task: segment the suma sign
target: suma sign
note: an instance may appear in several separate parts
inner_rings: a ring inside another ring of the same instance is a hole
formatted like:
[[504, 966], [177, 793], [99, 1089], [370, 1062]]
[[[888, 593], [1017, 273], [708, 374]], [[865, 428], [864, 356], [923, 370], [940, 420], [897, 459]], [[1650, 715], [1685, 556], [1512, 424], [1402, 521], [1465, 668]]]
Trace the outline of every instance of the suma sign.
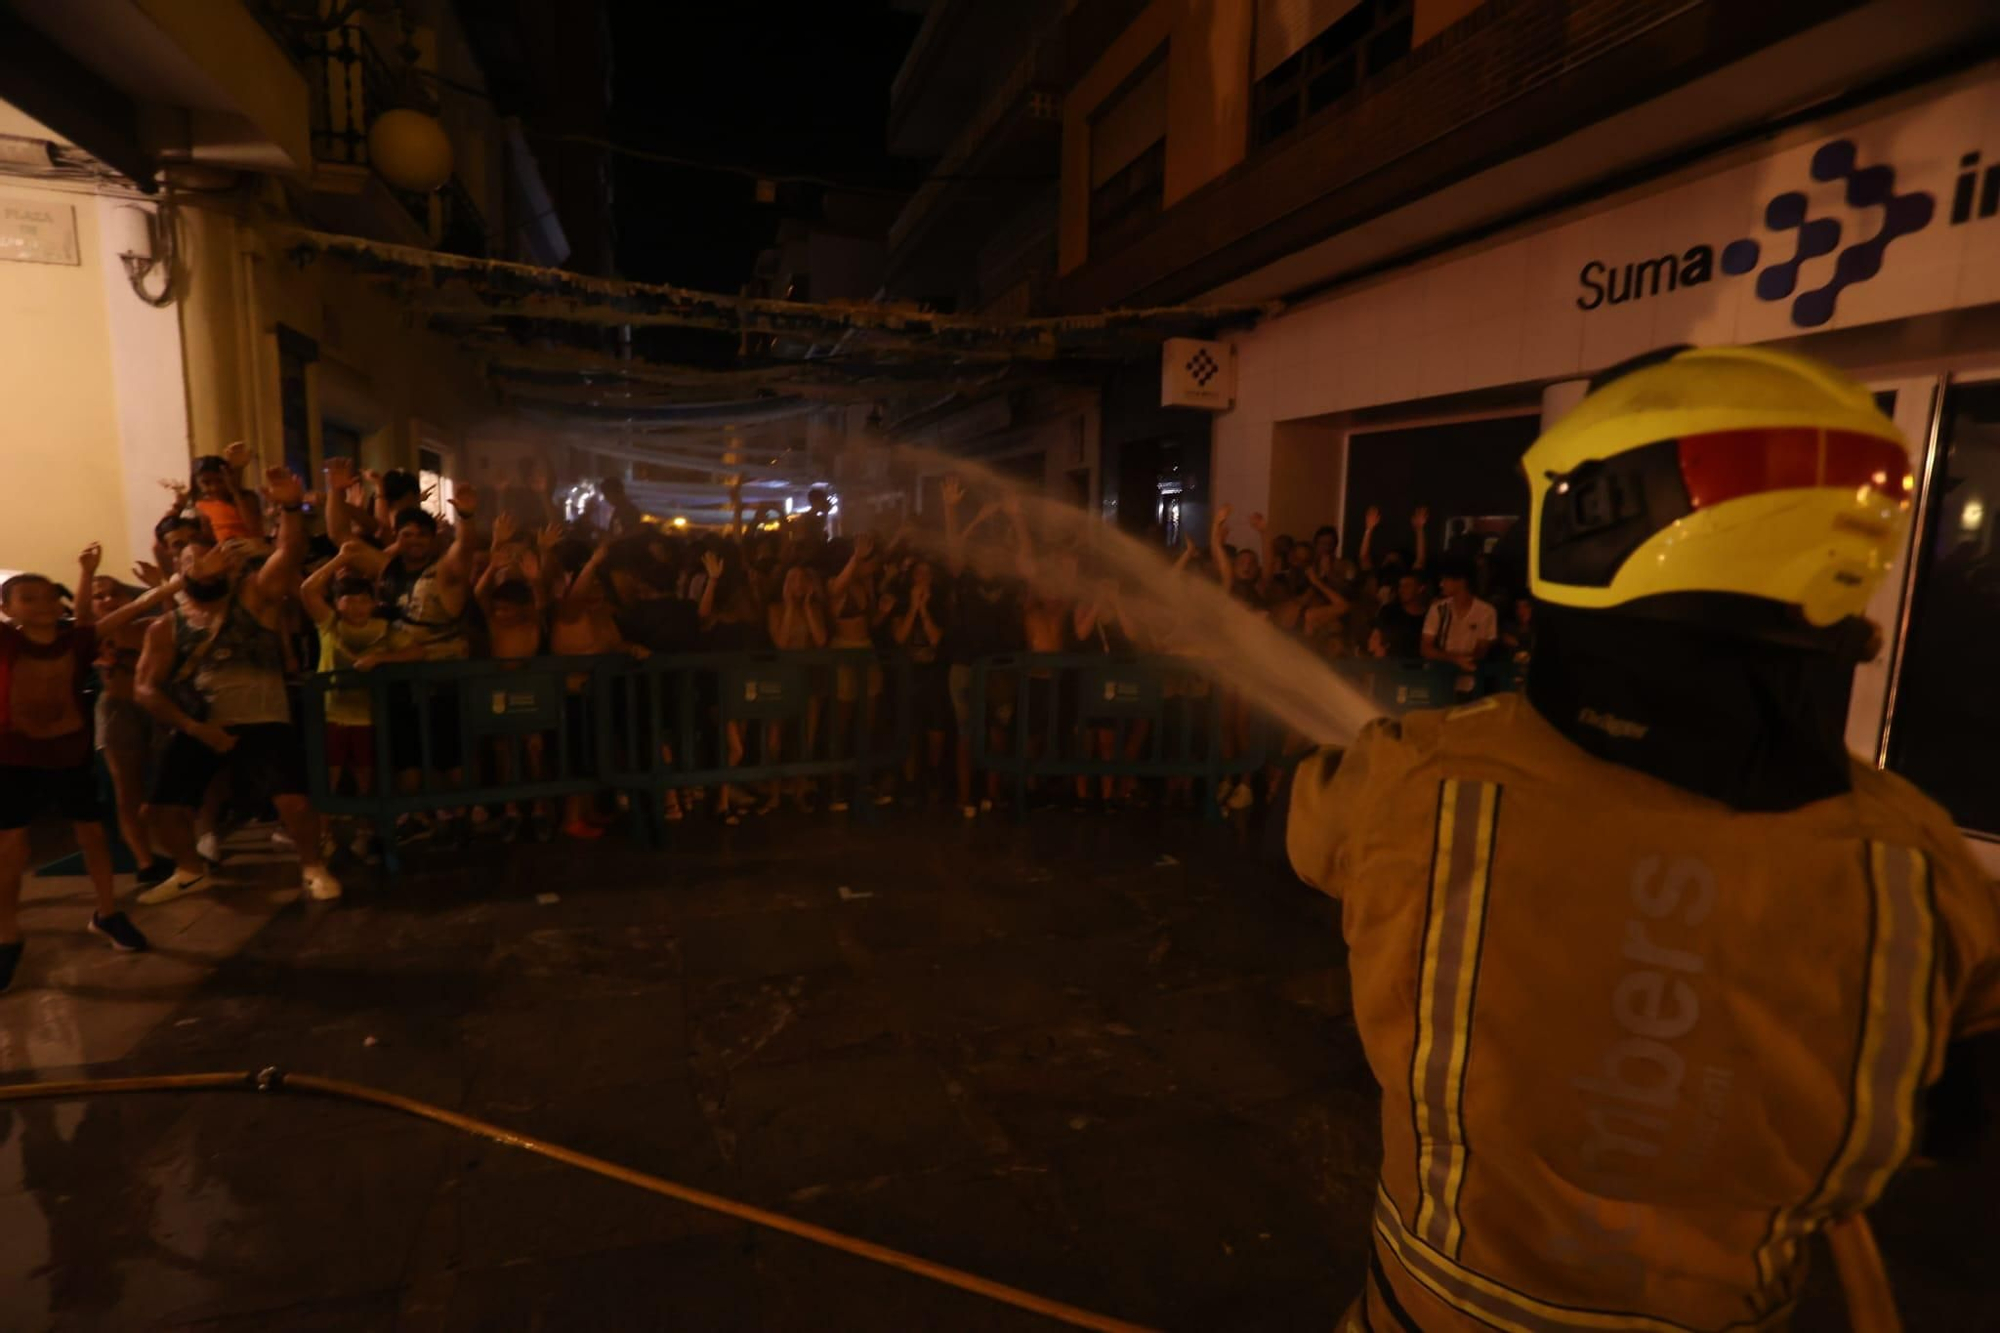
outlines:
[[[1705, 197], [1751, 175], [1776, 185], [1764, 190], [1748, 233], [1698, 236], [1653, 251], [1588, 259], [1577, 271], [1575, 305], [1585, 313], [1642, 301], [1716, 282], [1748, 280], [1752, 300], [1781, 306], [1791, 328], [1816, 329], [1837, 322], [1843, 295], [1867, 283], [1896, 283], [1903, 271], [1934, 270], [1950, 256], [2000, 248], [2000, 153], [1987, 145], [2000, 145], [2000, 102], [1990, 84], [1952, 97], [1961, 114], [1937, 115], [1933, 106], [1889, 117], [1811, 144], [1802, 163], [1797, 150], [1669, 191], [1655, 201], [1667, 218], [1724, 214], [1729, 208]], [[1956, 142], [1946, 146], [1941, 139], [1956, 131]], [[1948, 234], [1975, 228], [1981, 235]]]

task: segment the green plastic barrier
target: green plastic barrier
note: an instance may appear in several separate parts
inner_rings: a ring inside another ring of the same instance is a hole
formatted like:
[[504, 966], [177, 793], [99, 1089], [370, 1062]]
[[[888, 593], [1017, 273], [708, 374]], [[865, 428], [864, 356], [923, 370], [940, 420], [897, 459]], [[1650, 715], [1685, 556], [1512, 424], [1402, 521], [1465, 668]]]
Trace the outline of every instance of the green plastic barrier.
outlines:
[[[1417, 659], [1387, 659], [1359, 658], [1335, 660], [1334, 669], [1387, 713], [1395, 715], [1422, 709], [1448, 708], [1493, 694], [1519, 690], [1525, 683], [1526, 666], [1509, 661], [1488, 661], [1469, 673], [1452, 663]], [[1471, 689], [1461, 688], [1466, 676], [1472, 676]]]
[[[901, 654], [864, 649], [821, 649], [724, 655], [657, 655], [603, 677], [600, 700], [619, 738], [605, 752], [599, 773], [604, 786], [644, 794], [642, 826], [655, 843], [663, 833], [662, 801], [668, 789], [827, 778], [847, 784], [851, 808], [863, 819], [875, 816], [864, 789], [872, 775], [900, 766], [911, 750], [909, 666]], [[732, 733], [743, 755], [730, 763]]]
[[[872, 773], [900, 764], [910, 745], [908, 670], [900, 656], [863, 649], [773, 653], [657, 655], [639, 661], [624, 655], [419, 663], [311, 676], [305, 681], [303, 724], [311, 799], [323, 814], [368, 816], [384, 834], [386, 869], [394, 875], [402, 864], [388, 831], [406, 813], [555, 799], [611, 789], [644, 795], [633, 804], [639, 830], [652, 843], [661, 840], [661, 799], [668, 789], [811, 778], [845, 778], [858, 792]], [[326, 759], [325, 706], [329, 691], [365, 690], [375, 722], [376, 781], [370, 794], [332, 790]], [[845, 729], [852, 744], [838, 745], [842, 707], [836, 697], [842, 672], [852, 673], [858, 685]], [[456, 731], [459, 777], [446, 774], [439, 746]], [[797, 740], [792, 758], [772, 751], [773, 733], [789, 728]], [[403, 790], [396, 781], [398, 767], [415, 777], [414, 790]], [[741, 759], [730, 763], [731, 737], [742, 743]], [[856, 798], [853, 807], [868, 817], [873, 803]]]
[[[1025, 810], [1029, 780], [1048, 777], [1187, 778], [1194, 780], [1206, 816], [1219, 817], [1214, 797], [1221, 780], [1261, 769], [1275, 748], [1270, 727], [1254, 721], [1245, 753], [1226, 760], [1222, 756], [1222, 690], [1209, 685], [1198, 662], [1170, 657], [1036, 654], [991, 657], [974, 664], [972, 742], [974, 767], [1011, 778], [1016, 812]], [[1114, 759], [1095, 754], [1097, 731], [1111, 730]], [[1010, 691], [1013, 703], [1002, 713], [993, 706], [997, 694]], [[995, 730], [1009, 738], [1005, 750], [994, 748]]]

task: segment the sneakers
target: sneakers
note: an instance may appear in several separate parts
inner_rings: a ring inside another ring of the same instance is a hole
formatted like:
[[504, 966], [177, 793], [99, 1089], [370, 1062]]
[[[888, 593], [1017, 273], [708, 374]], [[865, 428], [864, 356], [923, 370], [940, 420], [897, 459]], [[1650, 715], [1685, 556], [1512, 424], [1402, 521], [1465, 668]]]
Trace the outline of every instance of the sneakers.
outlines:
[[328, 901], [340, 898], [343, 887], [324, 865], [303, 868], [302, 879], [307, 896], [317, 901]]
[[205, 871], [190, 873], [177, 870], [160, 883], [138, 895], [136, 902], [150, 906], [166, 903], [186, 894], [209, 888], [212, 882], [211, 876]]
[[199, 856], [211, 863], [220, 863], [222, 856], [218, 838], [215, 832], [211, 831], [199, 836], [196, 843], [196, 849]]
[[283, 851], [293, 851], [297, 850], [295, 841], [286, 829], [280, 827], [273, 830], [270, 836], [270, 842], [276, 848]]
[[138, 885], [143, 888], [149, 888], [161, 882], [174, 872], [175, 866], [170, 857], [161, 856], [153, 859], [150, 864], [137, 870], [135, 878]]
[[131, 922], [124, 912], [116, 912], [106, 916], [93, 913], [88, 924], [88, 929], [93, 933], [107, 940], [115, 950], [123, 952], [138, 952], [148, 949], [148, 940]]
[[11, 986], [24, 950], [24, 941], [16, 941], [8, 944], [0, 944], [0, 993], [6, 992]]

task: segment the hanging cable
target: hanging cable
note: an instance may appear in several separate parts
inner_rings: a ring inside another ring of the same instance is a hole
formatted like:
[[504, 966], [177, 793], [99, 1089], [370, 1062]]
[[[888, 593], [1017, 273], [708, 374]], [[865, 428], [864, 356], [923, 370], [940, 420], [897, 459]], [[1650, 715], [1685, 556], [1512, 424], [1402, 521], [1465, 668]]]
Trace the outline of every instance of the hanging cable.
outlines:
[[[650, 163], [781, 184], [807, 185], [839, 191], [900, 198], [931, 182], [973, 182], [1011, 184], [1048, 184], [1060, 179], [1058, 173], [1002, 174], [930, 173], [904, 186], [838, 180], [817, 174], [776, 171], [758, 167], [707, 161], [633, 146], [594, 135], [546, 130], [523, 122], [523, 133], [534, 140], [594, 147], [611, 154]], [[497, 106], [496, 98], [487, 90], [430, 70], [417, 70], [420, 78]]]
[[938, 173], [924, 176], [907, 187], [884, 186], [840, 181], [818, 175], [780, 172], [751, 167], [701, 161], [626, 145], [591, 135], [547, 132], [523, 126], [529, 137], [549, 142], [572, 143], [595, 147], [624, 157], [687, 169], [733, 175], [752, 180], [815, 186], [850, 193], [863, 193], [902, 198], [925, 184], [941, 181], [997, 183], [1049, 183], [1059, 179], [1056, 173], [1000, 175]]

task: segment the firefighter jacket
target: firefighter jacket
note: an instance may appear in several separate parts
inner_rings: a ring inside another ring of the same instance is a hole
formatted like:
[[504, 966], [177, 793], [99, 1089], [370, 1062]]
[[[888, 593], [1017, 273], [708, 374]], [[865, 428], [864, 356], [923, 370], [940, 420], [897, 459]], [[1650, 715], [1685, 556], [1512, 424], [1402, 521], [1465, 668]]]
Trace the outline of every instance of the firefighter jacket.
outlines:
[[1940, 1075], [1947, 1041], [2000, 1026], [2000, 902], [1943, 810], [1896, 776], [1855, 763], [1851, 791], [1785, 812], [1748, 814], [1583, 752], [1516, 695], [1372, 724], [1348, 751], [1309, 757], [1295, 777], [1286, 838], [1291, 863], [1308, 882], [1341, 900], [1358, 1028], [1382, 1095], [1383, 1158], [1373, 1219], [1375, 1250], [1364, 1328], [1674, 1331], [1782, 1327], [1799, 1290], [1806, 1238], [1826, 1221], [1867, 1207], [1912, 1148], [1921, 1091]]

